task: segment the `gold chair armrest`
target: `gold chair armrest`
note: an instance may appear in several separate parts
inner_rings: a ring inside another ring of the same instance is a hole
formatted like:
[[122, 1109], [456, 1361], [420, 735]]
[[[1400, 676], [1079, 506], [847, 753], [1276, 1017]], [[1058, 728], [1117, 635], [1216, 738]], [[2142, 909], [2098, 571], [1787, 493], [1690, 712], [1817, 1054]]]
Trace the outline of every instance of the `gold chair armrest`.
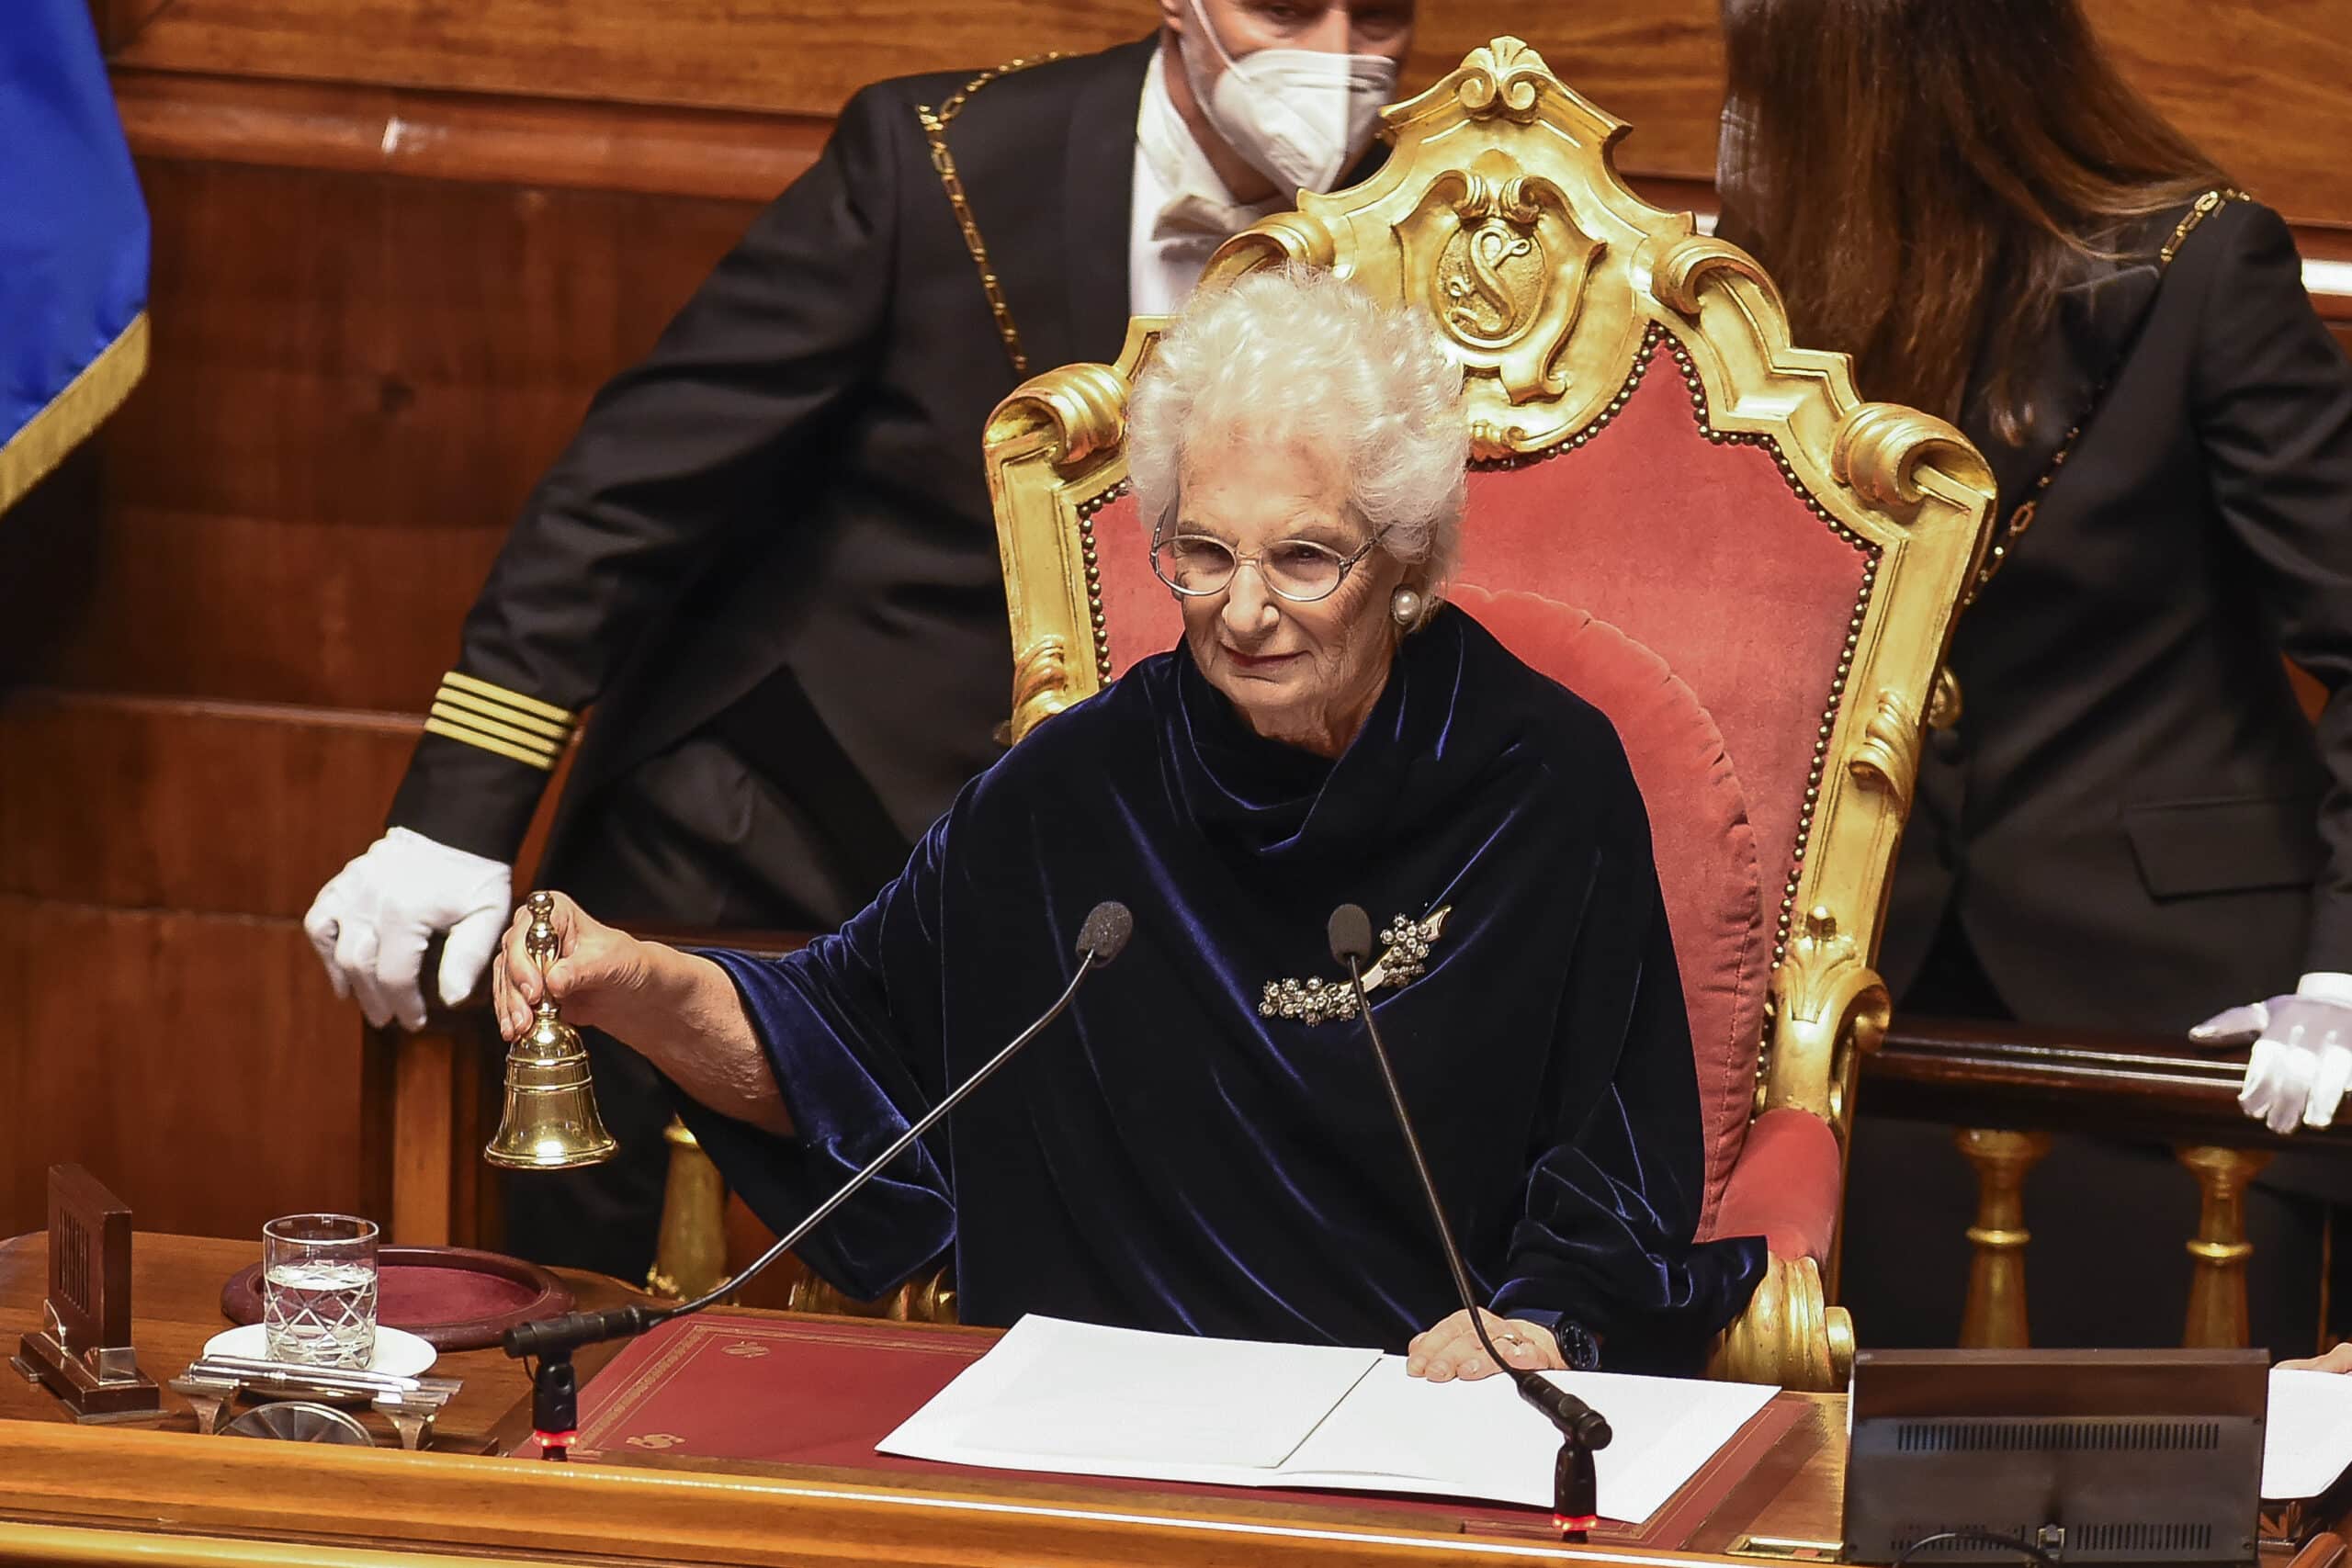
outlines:
[[1839, 1392], [1847, 1387], [1855, 1346], [1850, 1317], [1846, 1309], [1829, 1305], [1818, 1266], [1811, 1258], [1786, 1258], [1775, 1256], [1745, 1312], [1720, 1335], [1709, 1359], [1708, 1376], [1717, 1380], [1769, 1383], [1801, 1392]]
[[878, 1300], [867, 1302], [853, 1299], [812, 1274], [805, 1273], [794, 1282], [786, 1306], [792, 1311], [910, 1322], [953, 1325], [958, 1322], [956, 1294], [951, 1269], [944, 1266], [927, 1274], [920, 1274]]

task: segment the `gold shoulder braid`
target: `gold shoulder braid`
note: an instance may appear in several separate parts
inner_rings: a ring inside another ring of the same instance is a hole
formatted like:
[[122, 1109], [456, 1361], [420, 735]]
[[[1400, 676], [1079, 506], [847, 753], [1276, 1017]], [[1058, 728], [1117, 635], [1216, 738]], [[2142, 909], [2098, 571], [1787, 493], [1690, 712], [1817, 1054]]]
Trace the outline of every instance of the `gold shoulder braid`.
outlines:
[[[2088, 398], [2086, 407], [2066, 432], [2030, 495], [2010, 514], [1988, 552], [1985, 561], [1968, 594], [1967, 604], [1972, 604], [2006, 561], [2018, 539], [2034, 522], [2040, 502], [2063, 468], [2112, 383], [2132, 344], [2129, 341]], [[2158, 253], [2159, 274], [2168, 267], [2185, 241], [2211, 214], [2230, 200], [2252, 200], [2248, 194], [2233, 187], [2217, 187], [2199, 195]]]
[[544, 771], [553, 771], [576, 727], [576, 716], [569, 710], [455, 669], [446, 673], [435, 695], [424, 729], [427, 733], [458, 741]]
[[1000, 335], [1016, 375], [1026, 378], [1029, 367], [1013, 319], [991, 265], [944, 137], [946, 129], [972, 96], [993, 80], [1065, 57], [1059, 51], [1037, 56], [1019, 58], [977, 75], [936, 108], [916, 105], [916, 113], [929, 144], [933, 162], [982, 285]]

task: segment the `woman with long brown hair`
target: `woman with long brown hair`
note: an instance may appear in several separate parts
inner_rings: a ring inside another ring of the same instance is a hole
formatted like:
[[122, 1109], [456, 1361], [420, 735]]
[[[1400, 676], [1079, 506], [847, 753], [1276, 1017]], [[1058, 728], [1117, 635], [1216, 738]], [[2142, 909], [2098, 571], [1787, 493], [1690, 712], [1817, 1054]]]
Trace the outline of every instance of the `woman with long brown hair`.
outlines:
[[[1951, 418], [1985, 453], [2000, 486], [1995, 551], [1951, 648], [1961, 717], [1930, 739], [1899, 870], [1881, 964], [1901, 1010], [2142, 1032], [2198, 1030], [2200, 1040], [2257, 1042], [2244, 1101], [2280, 1130], [2333, 1117], [2352, 1043], [2352, 367], [2310, 306], [2290, 231], [2137, 95], [2101, 52], [2077, 0], [1724, 0], [1729, 82], [1719, 176], [1725, 233], [1758, 254], [1785, 293], [1797, 342], [1851, 353], [1860, 392]], [[2188, 1264], [2177, 1243], [2194, 1200], [2162, 1152], [2074, 1144], [2040, 1168], [2035, 1224], [2036, 1337], [2046, 1343], [2161, 1343], [2177, 1337]], [[1958, 1319], [1968, 1180], [1937, 1134], [1863, 1115], [1853, 1156], [1846, 1292], [1870, 1342], [1948, 1342]], [[2282, 1353], [2311, 1348], [2317, 1207], [2258, 1202], [2269, 1248], [2256, 1287], [2256, 1330]], [[2306, 1196], [2352, 1196], [2352, 1171], [2316, 1156], [2277, 1162], [2281, 1185]], [[2327, 691], [2315, 732], [2294, 696], [2282, 652]]]

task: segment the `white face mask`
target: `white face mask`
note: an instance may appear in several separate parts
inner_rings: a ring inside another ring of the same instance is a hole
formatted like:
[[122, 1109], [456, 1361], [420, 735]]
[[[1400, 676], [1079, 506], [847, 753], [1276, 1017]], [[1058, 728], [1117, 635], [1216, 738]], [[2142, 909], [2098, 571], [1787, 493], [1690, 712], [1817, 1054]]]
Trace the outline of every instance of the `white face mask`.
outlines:
[[[1379, 111], [1392, 97], [1397, 77], [1397, 62], [1382, 56], [1280, 48], [1260, 50], [1237, 60], [1225, 51], [1200, 2], [1191, 0], [1198, 28], [1179, 49], [1194, 97], [1212, 128], [1250, 165], [1285, 186], [1326, 193], [1371, 143]], [[1212, 83], [1196, 50], [1204, 39], [1227, 67]]]

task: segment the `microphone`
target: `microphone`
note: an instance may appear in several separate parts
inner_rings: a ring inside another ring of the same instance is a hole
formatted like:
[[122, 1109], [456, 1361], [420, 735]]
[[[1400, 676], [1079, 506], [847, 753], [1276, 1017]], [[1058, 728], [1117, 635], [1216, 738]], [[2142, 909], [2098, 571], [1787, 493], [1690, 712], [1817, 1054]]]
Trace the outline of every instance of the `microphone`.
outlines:
[[1095, 905], [1083, 922], [1075, 947], [1081, 963], [1062, 993], [1035, 1022], [975, 1070], [922, 1118], [734, 1278], [693, 1301], [663, 1307], [633, 1305], [600, 1312], [576, 1312], [524, 1323], [505, 1331], [501, 1341], [506, 1356], [541, 1359], [534, 1375], [534, 1428], [545, 1459], [564, 1460], [576, 1435], [576, 1382], [570, 1355], [582, 1346], [639, 1335], [662, 1323], [700, 1312], [742, 1287], [796, 1246], [950, 1112], [1066, 1010], [1088, 976], [1116, 959], [1133, 933], [1133, 917], [1124, 903], [1106, 901]]
[[1105, 901], [1095, 906], [1082, 924], [1076, 944], [1077, 952], [1098, 966], [1106, 965], [1120, 954], [1133, 932], [1133, 918], [1127, 907], [1115, 901]]
[[1338, 907], [1329, 918], [1326, 930], [1330, 952], [1336, 962], [1353, 967], [1370, 961], [1373, 943], [1372, 925], [1367, 912], [1360, 906], [1350, 903]]
[[1605, 1418], [1580, 1399], [1531, 1370], [1515, 1367], [1499, 1353], [1489, 1336], [1375, 1020], [1361, 971], [1373, 948], [1371, 919], [1360, 905], [1343, 904], [1334, 910], [1326, 928], [1330, 954], [1350, 972], [1361, 1016], [1396, 1122], [1403, 1135], [1459, 1296], [1476, 1337], [1495, 1365], [1512, 1379], [1521, 1399], [1544, 1414], [1566, 1440], [1555, 1472], [1555, 1515], [1563, 1529], [1578, 1538], [1592, 1526], [1596, 1511], [1592, 1451], [1608, 1446], [1613, 1435]]

